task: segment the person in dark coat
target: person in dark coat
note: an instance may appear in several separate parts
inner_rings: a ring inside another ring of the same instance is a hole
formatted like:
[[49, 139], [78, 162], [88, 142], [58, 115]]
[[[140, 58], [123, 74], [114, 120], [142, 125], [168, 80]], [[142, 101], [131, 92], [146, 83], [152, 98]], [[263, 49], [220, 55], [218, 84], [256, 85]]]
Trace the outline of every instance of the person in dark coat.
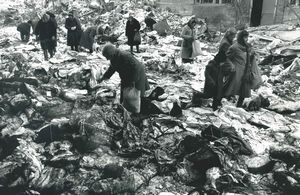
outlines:
[[71, 46], [71, 50], [79, 51], [79, 48], [78, 48], [81, 36], [81, 25], [78, 19], [74, 17], [73, 12], [70, 12], [68, 15], [68, 17], [65, 22], [65, 27], [68, 31], [67, 32], [67, 45], [70, 46]]
[[54, 23], [56, 31], [55, 34], [55, 40], [53, 40], [54, 48], [54, 54], [56, 52], [57, 40], [57, 31], [58, 25], [57, 24], [56, 17], [52, 12], [48, 11], [45, 13], [48, 14], [50, 17], [50, 21], [52, 21]]
[[131, 53], [117, 49], [116, 47], [111, 44], [106, 44], [102, 50], [102, 54], [109, 60], [110, 60], [111, 64], [103, 76], [99, 81], [100, 82], [101, 82], [108, 79], [116, 72], [118, 72], [121, 80], [121, 95], [120, 100], [121, 104], [123, 101], [123, 97], [122, 92], [124, 88], [129, 87], [134, 87], [139, 90], [140, 90], [141, 94], [141, 97], [145, 97], [145, 91], [149, 89], [149, 85], [145, 72], [145, 68], [143, 64], [134, 57]]
[[139, 33], [140, 28], [140, 24], [139, 21], [132, 16], [129, 16], [128, 20], [126, 24], [126, 30], [125, 35], [127, 36], [128, 40], [128, 45], [130, 45], [130, 51], [133, 52], [133, 46], [136, 45], [137, 52], [139, 53], [139, 46], [140, 42], [138, 42], [134, 41], [135, 34], [138, 33]]
[[41, 47], [43, 51], [45, 60], [48, 60], [48, 53], [49, 51], [50, 57], [53, 57], [55, 48], [54, 42], [56, 38], [56, 27], [54, 23], [50, 20], [50, 16], [48, 14], [44, 14], [41, 19], [36, 26], [35, 30], [35, 34], [38, 36], [39, 36]]
[[223, 87], [224, 83], [223, 82], [224, 74], [220, 68], [220, 64], [224, 63], [226, 60], [226, 54], [229, 48], [233, 43], [236, 33], [236, 29], [234, 28], [229, 28], [225, 33], [225, 34], [220, 43], [218, 52], [214, 59], [210, 61], [206, 67], [205, 72], [205, 78], [204, 93], [207, 98], [213, 97], [213, 110], [216, 110], [220, 105], [221, 107], [221, 102], [223, 94]]
[[227, 87], [224, 92], [225, 97], [233, 95], [240, 95], [236, 106], [241, 108], [245, 97], [251, 97], [251, 89], [257, 87], [257, 84], [261, 82], [261, 76], [258, 68], [256, 62], [254, 52], [251, 47], [251, 45], [247, 43], [249, 33], [245, 30], [243, 30], [238, 33], [237, 38], [237, 42], [235, 43], [228, 49], [226, 62], [231, 63], [234, 68], [234, 74]]
[[181, 47], [181, 54], [182, 62], [184, 63], [188, 63], [193, 62], [192, 54], [193, 50], [192, 45], [193, 41], [196, 39], [195, 35], [194, 28], [196, 24], [196, 18], [194, 17], [192, 17], [187, 24], [188, 25], [185, 25], [182, 31], [181, 36], [183, 39], [183, 41]]
[[32, 22], [30, 19], [28, 22], [19, 24], [17, 27], [17, 31], [21, 32], [20, 33], [21, 39], [23, 42], [27, 42], [29, 41], [31, 28]]
[[153, 30], [153, 26], [156, 22], [157, 23], [150, 15], [150, 13], [147, 17], [146, 15], [145, 21], [146, 27], [150, 29], [152, 32]]

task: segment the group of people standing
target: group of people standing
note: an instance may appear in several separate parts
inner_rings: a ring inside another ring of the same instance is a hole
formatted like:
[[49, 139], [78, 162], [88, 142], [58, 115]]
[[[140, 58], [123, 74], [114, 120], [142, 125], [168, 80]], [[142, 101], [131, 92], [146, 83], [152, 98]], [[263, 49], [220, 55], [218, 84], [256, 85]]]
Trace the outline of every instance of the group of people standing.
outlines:
[[[235, 28], [229, 28], [221, 41], [217, 55], [207, 64], [205, 72], [204, 98], [213, 98], [213, 110], [218, 109], [221, 105], [222, 98], [227, 98], [238, 95], [237, 107], [241, 107], [245, 98], [251, 96], [251, 90], [257, 87], [262, 81], [259, 69], [256, 63], [255, 54], [251, 46], [248, 42], [248, 37], [249, 33], [245, 30], [237, 32]], [[143, 64], [136, 59], [132, 54], [134, 45], [139, 53], [140, 36], [139, 32], [141, 27], [139, 21], [130, 15], [126, 24], [125, 34], [127, 37], [130, 48], [130, 52], [122, 51], [111, 44], [106, 44], [101, 53], [112, 63], [99, 82], [109, 79], [115, 72], [119, 73], [121, 80], [121, 103], [123, 99], [122, 94], [123, 89], [127, 87], [133, 87], [141, 91], [141, 98], [149, 87]], [[72, 50], [79, 51], [79, 44], [93, 52], [94, 39], [96, 35], [104, 35], [105, 29], [95, 26], [87, 28], [83, 33], [81, 27], [79, 20], [70, 12], [65, 22], [65, 27], [68, 31], [67, 36], [67, 44]], [[40, 43], [43, 50], [45, 59], [48, 60], [48, 52], [52, 58], [55, 51], [57, 36], [57, 25], [54, 14], [48, 12], [43, 15], [40, 21], [36, 25], [34, 33], [39, 36]], [[192, 44], [198, 38], [195, 32], [195, 27], [199, 22], [196, 17], [192, 17], [184, 27], [181, 34], [183, 40], [181, 50], [182, 63], [188, 63], [193, 62], [193, 48]], [[29, 36], [28, 28], [23, 25], [24, 31], [20, 31], [22, 40], [27, 41]], [[153, 25], [156, 23], [146, 16], [145, 22], [150, 30], [153, 30]], [[30, 20], [25, 26], [31, 25]]]
[[[205, 72], [204, 98], [213, 98], [213, 102], [212, 106], [213, 110], [217, 110], [221, 105], [222, 98], [230, 98], [239, 95], [236, 106], [238, 107], [242, 107], [245, 98], [251, 97], [251, 89], [256, 89], [262, 82], [261, 75], [255, 59], [255, 53], [252, 47], [248, 42], [249, 33], [245, 30], [240, 30], [238, 33], [235, 28], [229, 28], [226, 32], [220, 43], [217, 55], [207, 64]], [[197, 24], [196, 18], [192, 17], [182, 31], [181, 37], [183, 38], [181, 54], [183, 64], [193, 61], [192, 55], [193, 49], [192, 45], [193, 41], [197, 39], [194, 29]]]

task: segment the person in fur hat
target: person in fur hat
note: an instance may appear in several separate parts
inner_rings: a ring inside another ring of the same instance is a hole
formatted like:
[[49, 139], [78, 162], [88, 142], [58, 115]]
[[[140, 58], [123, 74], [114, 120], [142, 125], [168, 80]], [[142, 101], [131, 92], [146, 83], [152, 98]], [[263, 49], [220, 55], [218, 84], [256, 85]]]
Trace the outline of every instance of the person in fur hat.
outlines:
[[31, 26], [32, 22], [30, 19], [28, 22], [26, 22], [22, 23], [17, 26], [17, 31], [21, 32], [20, 33], [21, 39], [23, 42], [28, 42], [30, 37]]
[[118, 72], [121, 80], [121, 95], [120, 100], [121, 104], [123, 101], [123, 97], [122, 92], [124, 88], [129, 87], [134, 87], [139, 90], [140, 90], [141, 94], [141, 98], [145, 96], [145, 91], [149, 89], [149, 85], [146, 74], [145, 73], [145, 68], [143, 64], [139, 61], [130, 53], [129, 52], [118, 49], [113, 45], [109, 43], [104, 46], [104, 47], [102, 51], [103, 56], [105, 56], [110, 62], [111, 63], [109, 67], [102, 77], [98, 82], [102, 83], [101, 82], [108, 79], [116, 72]]

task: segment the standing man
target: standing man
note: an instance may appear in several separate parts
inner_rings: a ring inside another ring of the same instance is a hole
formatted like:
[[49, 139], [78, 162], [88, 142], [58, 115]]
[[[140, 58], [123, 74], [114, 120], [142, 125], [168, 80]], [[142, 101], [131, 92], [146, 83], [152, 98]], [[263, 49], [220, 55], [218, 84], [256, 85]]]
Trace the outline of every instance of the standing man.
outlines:
[[50, 20], [50, 16], [48, 14], [44, 14], [41, 19], [38, 23], [35, 29], [35, 33], [38, 37], [39, 35], [40, 44], [44, 54], [44, 59], [47, 60], [48, 60], [48, 53], [49, 51], [50, 57], [53, 57], [55, 48], [55, 45], [52, 43], [55, 41], [56, 37], [56, 27], [54, 23]]
[[136, 19], [131, 15], [130, 15], [126, 24], [126, 30], [125, 35], [127, 36], [128, 40], [128, 45], [130, 45], [130, 50], [132, 54], [133, 50], [133, 46], [136, 45], [137, 53], [139, 53], [139, 46], [140, 42], [135, 41], [134, 38], [137, 32], [138, 34], [140, 29], [140, 24], [138, 20]]
[[31, 28], [32, 22], [30, 19], [28, 22], [19, 24], [17, 27], [17, 31], [21, 32], [20, 33], [21, 39], [23, 42], [27, 42], [29, 41]]
[[67, 45], [70, 46], [71, 46], [71, 50], [79, 51], [79, 44], [81, 36], [81, 25], [78, 19], [74, 17], [73, 11], [68, 14], [68, 17], [65, 22], [65, 28], [68, 30], [67, 35]]

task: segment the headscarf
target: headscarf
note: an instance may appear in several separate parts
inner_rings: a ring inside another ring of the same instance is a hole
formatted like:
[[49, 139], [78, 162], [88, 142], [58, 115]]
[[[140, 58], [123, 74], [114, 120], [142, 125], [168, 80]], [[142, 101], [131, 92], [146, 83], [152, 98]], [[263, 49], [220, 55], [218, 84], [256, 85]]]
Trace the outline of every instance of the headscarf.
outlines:
[[237, 42], [241, 45], [246, 47], [248, 46], [247, 42], [246, 44], [243, 38], [250, 35], [249, 34], [246, 30], [243, 30], [239, 32], [237, 36]]
[[237, 31], [235, 31], [237, 30], [233, 27], [230, 28], [229, 27], [225, 33], [224, 37], [226, 37], [226, 38], [232, 35], [235, 35]]
[[102, 51], [102, 55], [109, 59], [113, 59], [112, 58], [116, 53], [117, 49], [113, 44], [109, 43], [107, 43], [104, 47]]

